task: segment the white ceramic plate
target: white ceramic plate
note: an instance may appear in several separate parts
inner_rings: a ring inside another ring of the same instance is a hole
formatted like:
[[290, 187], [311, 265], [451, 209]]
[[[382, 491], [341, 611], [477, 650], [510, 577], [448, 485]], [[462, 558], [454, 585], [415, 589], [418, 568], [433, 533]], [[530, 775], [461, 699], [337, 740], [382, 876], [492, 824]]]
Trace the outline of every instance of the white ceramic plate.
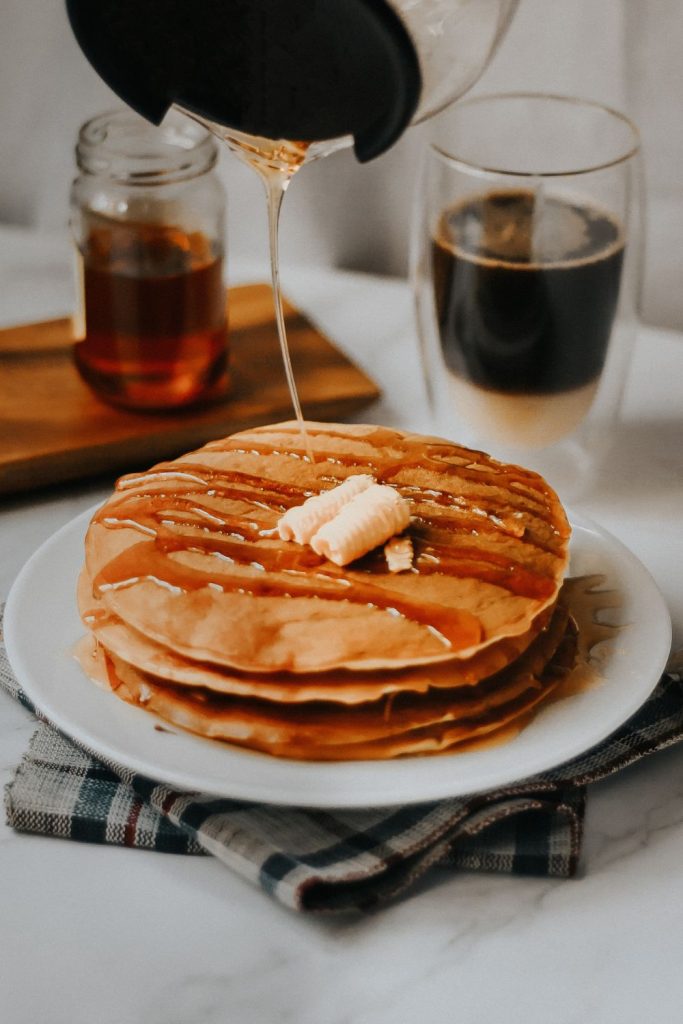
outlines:
[[381, 806], [457, 796], [504, 785], [557, 765], [585, 751], [615, 730], [646, 700], [663, 670], [671, 644], [671, 622], [666, 606], [651, 577], [634, 555], [598, 526], [574, 516], [570, 575], [605, 574], [608, 587], [618, 590], [622, 602], [617, 621], [626, 625], [604, 645], [599, 684], [582, 693], [547, 706], [517, 737], [504, 745], [458, 754], [380, 762], [309, 763], [278, 759], [177, 731], [158, 731], [158, 720], [148, 712], [130, 706], [92, 684], [70, 654], [83, 632], [75, 602], [76, 581], [82, 558], [84, 535], [92, 509], [66, 525], [44, 544], [26, 564], [12, 588], [5, 613], [5, 639], [10, 660], [19, 681], [36, 706], [67, 735], [110, 760], [173, 787], [213, 795], [280, 804], [323, 807]]

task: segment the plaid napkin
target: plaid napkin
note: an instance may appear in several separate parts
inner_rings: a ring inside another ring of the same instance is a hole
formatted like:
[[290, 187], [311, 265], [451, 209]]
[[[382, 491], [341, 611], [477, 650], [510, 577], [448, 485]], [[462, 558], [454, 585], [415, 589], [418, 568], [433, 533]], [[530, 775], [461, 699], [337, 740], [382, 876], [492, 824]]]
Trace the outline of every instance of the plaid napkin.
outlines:
[[[381, 904], [409, 888], [434, 865], [471, 870], [567, 877], [575, 873], [580, 851], [587, 784], [599, 780], [646, 755], [683, 739], [683, 673], [674, 667], [664, 675], [650, 699], [629, 722], [598, 747], [559, 768], [507, 788], [462, 798], [397, 807], [326, 811], [264, 805], [178, 792], [98, 757], [75, 745], [42, 719], [16, 775], [5, 790], [8, 825], [20, 831], [183, 854], [211, 854], [290, 908], [300, 911], [366, 909]], [[0, 644], [0, 685], [32, 712], [37, 713], [13, 677], [3, 648]]]

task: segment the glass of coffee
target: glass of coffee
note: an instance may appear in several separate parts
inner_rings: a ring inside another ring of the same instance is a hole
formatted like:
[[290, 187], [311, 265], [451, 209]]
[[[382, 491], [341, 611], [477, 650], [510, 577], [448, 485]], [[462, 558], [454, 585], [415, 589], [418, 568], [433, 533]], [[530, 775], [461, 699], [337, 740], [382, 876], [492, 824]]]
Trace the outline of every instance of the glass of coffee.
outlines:
[[538, 469], [565, 495], [578, 495], [594, 478], [615, 434], [637, 317], [639, 296], [642, 176], [638, 132], [625, 116], [598, 104], [566, 97], [530, 94], [482, 96], [457, 104], [448, 120], [452, 147], [430, 146], [418, 184], [412, 262], [423, 363], [437, 431], [463, 443]]

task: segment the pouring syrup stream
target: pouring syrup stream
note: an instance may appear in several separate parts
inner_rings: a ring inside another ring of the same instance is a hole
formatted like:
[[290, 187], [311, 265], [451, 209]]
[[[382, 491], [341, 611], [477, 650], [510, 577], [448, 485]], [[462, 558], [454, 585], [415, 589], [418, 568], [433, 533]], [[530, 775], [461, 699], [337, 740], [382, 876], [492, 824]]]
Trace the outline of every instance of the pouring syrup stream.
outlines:
[[309, 437], [306, 429], [294, 376], [286, 333], [279, 272], [279, 221], [283, 198], [292, 176], [284, 172], [276, 172], [253, 165], [261, 177], [265, 188], [267, 201], [272, 288], [280, 347], [290, 394], [308, 460], [313, 463], [314, 459]]
[[311, 464], [315, 461], [300, 403], [292, 366], [286, 331], [279, 271], [279, 221], [284, 196], [294, 175], [304, 164], [329, 154], [349, 144], [350, 140], [343, 138], [313, 143], [285, 140], [273, 140], [227, 129], [215, 123], [178, 108], [202, 124], [221, 139], [238, 158], [258, 174], [263, 183], [266, 195], [267, 207], [272, 288], [279, 342], [288, 386], [306, 457]]

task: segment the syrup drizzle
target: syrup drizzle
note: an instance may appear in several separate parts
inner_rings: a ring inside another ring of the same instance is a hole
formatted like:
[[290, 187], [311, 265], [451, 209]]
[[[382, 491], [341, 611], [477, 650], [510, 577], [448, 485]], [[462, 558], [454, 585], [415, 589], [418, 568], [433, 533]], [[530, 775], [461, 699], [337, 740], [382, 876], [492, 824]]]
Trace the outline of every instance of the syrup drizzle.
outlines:
[[[381, 550], [373, 552], [343, 570], [306, 547], [280, 541], [275, 529], [279, 517], [288, 508], [344, 480], [355, 467], [371, 470], [378, 480], [388, 480], [411, 499], [415, 515], [411, 529], [415, 550], [414, 575], [471, 578], [492, 583], [512, 594], [542, 602], [555, 594], [558, 559], [562, 559], [567, 528], [533, 476], [515, 467], [501, 467], [479, 453], [457, 461], [457, 450], [380, 428], [365, 439], [358, 454], [336, 453], [330, 433], [315, 427], [310, 435], [316, 442], [318, 460], [296, 483], [277, 478], [277, 461], [292, 457], [288, 445], [262, 442], [256, 433], [210, 444], [205, 451], [234, 454], [237, 468], [220, 468], [200, 463], [162, 463], [147, 473], [122, 477], [112, 500], [94, 517], [106, 530], [137, 529], [141, 539], [101, 568], [93, 583], [96, 594], [131, 586], [145, 579], [178, 593], [206, 588], [261, 597], [306, 597], [363, 604], [426, 626], [441, 644], [459, 651], [482, 640], [482, 625], [473, 614], [404, 593], [399, 580], [389, 579]], [[276, 460], [269, 479], [250, 471], [250, 459], [259, 470], [264, 456]], [[423, 485], [414, 468], [430, 472]], [[402, 468], [411, 482], [402, 483]]]

